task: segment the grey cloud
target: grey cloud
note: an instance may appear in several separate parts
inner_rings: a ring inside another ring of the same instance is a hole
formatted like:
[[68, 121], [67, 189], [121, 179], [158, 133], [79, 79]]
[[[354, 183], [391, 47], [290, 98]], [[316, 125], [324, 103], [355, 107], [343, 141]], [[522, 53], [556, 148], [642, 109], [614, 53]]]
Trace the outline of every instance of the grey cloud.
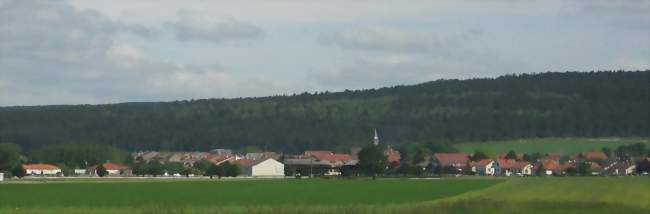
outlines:
[[233, 18], [215, 19], [210, 17], [192, 13], [186, 10], [180, 10], [178, 13], [178, 20], [171, 22], [167, 22], [165, 25], [174, 32], [177, 38], [181, 40], [193, 40], [215, 42], [219, 42], [231, 40], [250, 39], [256, 39], [261, 37], [265, 34], [262, 29], [252, 24], [236, 20]]
[[0, 6], [0, 105], [35, 104], [92, 103], [155, 100], [168, 100], [196, 98], [240, 96], [250, 96], [259, 91], [268, 91], [274, 86], [259, 78], [239, 75], [217, 67], [199, 67], [179, 65], [174, 63], [150, 59], [136, 47], [116, 40], [118, 34], [134, 26], [116, 23], [93, 11], [81, 11], [62, 1], [20, 1], [5, 1]]
[[481, 34], [481, 31], [474, 29], [455, 35], [444, 36], [438, 35], [428, 32], [408, 30], [399, 28], [383, 26], [370, 26], [372, 27], [351, 28], [339, 30], [329, 34], [323, 35], [319, 40], [325, 44], [336, 45], [344, 49], [357, 50], [413, 52], [428, 52], [440, 54], [446, 54], [450, 50], [461, 46], [464, 41], [473, 37]]

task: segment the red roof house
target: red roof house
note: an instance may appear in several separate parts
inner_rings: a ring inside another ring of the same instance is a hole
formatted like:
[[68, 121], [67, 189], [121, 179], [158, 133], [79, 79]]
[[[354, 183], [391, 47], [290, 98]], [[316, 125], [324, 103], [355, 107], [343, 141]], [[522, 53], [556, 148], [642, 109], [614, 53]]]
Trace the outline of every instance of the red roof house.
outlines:
[[466, 166], [469, 162], [469, 158], [468, 154], [464, 153], [435, 153], [434, 156], [440, 165], [444, 167], [448, 166], [457, 167], [462, 167]]

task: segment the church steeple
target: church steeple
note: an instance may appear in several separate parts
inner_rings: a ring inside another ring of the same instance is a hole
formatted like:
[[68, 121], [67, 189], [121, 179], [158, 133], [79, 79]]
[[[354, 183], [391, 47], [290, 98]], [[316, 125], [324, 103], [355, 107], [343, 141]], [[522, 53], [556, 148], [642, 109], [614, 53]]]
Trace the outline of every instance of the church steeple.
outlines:
[[374, 131], [374, 135], [373, 142], [376, 147], [379, 143], [379, 139], [376, 127]]

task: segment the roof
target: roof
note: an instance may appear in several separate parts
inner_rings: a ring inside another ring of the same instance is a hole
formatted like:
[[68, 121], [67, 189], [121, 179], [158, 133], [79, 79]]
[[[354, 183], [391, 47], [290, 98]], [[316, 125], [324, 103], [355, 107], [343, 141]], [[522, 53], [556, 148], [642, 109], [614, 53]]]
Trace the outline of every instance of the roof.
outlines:
[[270, 159], [274, 160], [276, 159], [270, 158], [264, 158], [255, 160], [249, 159], [243, 159], [235, 160], [234, 163], [236, 165], [247, 167], [255, 166], [256, 165]]
[[384, 152], [384, 153], [387, 157], [387, 159], [389, 163], [395, 162], [399, 163], [401, 158], [401, 156], [399, 152], [389, 147]]
[[329, 154], [334, 154], [334, 152], [327, 150], [308, 150], [304, 152], [304, 156], [314, 156], [318, 158], [318, 157], [322, 156], [331, 155]]
[[27, 170], [56, 170], [61, 169], [55, 165], [49, 164], [23, 164], [22, 167]]
[[487, 159], [483, 159], [476, 162], [472, 162], [471, 165], [479, 167], [484, 167], [488, 165], [488, 164], [492, 162], [492, 160]]
[[467, 154], [465, 153], [435, 153], [434, 156], [442, 166], [450, 166], [455, 164], [459, 164], [463, 165], [468, 163], [469, 162], [469, 158]]
[[129, 168], [126, 166], [113, 163], [109, 163], [111, 162], [107, 163], [104, 163], [103, 165], [105, 169], [110, 170], [123, 170]]

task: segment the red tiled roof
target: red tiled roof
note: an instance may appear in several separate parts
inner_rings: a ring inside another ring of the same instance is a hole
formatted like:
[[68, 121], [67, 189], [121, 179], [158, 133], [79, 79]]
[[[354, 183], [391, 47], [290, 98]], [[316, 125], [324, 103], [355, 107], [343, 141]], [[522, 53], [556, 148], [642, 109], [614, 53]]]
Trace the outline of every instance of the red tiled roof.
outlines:
[[391, 148], [387, 148], [384, 152], [384, 153], [387, 157], [389, 163], [395, 162], [398, 163], [400, 162], [401, 156], [399, 152], [394, 150]]
[[60, 169], [60, 168], [54, 165], [50, 164], [23, 164], [22, 167], [27, 170], [29, 169], [36, 170], [55, 170]]
[[129, 168], [126, 166], [121, 165], [113, 163], [108, 162], [110, 163], [104, 163], [103, 165], [105, 169], [110, 170], [123, 170]]
[[488, 165], [488, 164], [492, 162], [492, 160], [488, 159], [483, 159], [476, 162], [472, 162], [472, 164], [471, 165], [480, 167], [484, 167]]
[[319, 156], [323, 156], [327, 155], [334, 154], [334, 152], [326, 150], [308, 150], [304, 152], [305, 157], [306, 156], [312, 156], [312, 155], [317, 157]]
[[468, 163], [469, 162], [469, 158], [467, 154], [463, 153], [435, 153], [434, 156], [442, 166], [460, 165], [464, 165]]

